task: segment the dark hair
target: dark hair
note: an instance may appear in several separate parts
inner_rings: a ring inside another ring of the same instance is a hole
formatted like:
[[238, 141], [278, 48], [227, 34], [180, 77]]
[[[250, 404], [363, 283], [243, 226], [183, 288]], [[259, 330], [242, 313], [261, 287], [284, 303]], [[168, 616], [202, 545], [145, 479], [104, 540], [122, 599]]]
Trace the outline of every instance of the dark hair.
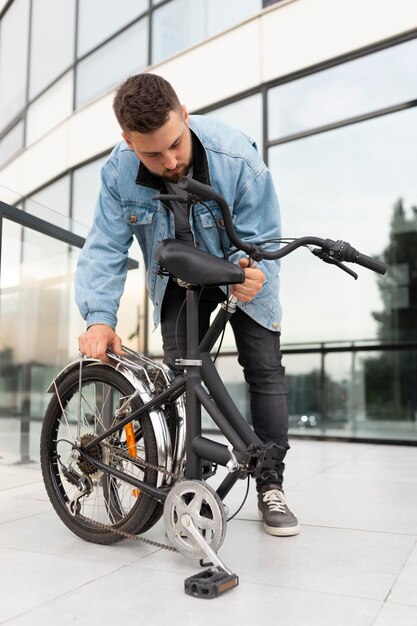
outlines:
[[178, 110], [181, 106], [178, 98], [170, 83], [161, 77], [153, 74], [144, 73], [132, 76], [122, 83], [118, 89], [113, 102], [113, 108], [119, 124], [124, 131], [137, 131], [143, 133], [149, 133], [158, 129], [165, 124], [171, 111]]

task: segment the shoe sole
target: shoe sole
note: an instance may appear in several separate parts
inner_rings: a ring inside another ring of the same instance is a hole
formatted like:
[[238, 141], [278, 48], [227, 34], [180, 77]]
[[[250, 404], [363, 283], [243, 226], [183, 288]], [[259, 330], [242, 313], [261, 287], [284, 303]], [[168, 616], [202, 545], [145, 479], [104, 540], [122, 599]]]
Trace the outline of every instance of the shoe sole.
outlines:
[[[299, 523], [295, 526], [291, 527], [274, 527], [268, 526], [264, 521], [264, 528], [267, 533], [273, 536], [293, 536], [299, 534], [301, 529]], [[263, 514], [258, 508], [258, 514], [261, 519], [263, 519]]]

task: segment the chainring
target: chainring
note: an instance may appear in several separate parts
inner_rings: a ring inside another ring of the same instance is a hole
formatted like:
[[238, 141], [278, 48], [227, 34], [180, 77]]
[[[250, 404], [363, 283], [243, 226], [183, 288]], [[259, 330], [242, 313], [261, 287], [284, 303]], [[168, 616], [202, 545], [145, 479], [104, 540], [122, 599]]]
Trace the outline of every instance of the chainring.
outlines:
[[192, 535], [182, 523], [182, 516], [188, 515], [194, 524], [203, 536], [207, 544], [216, 552], [222, 544], [226, 533], [226, 517], [222, 503], [216, 492], [204, 482], [195, 480], [184, 480], [176, 483], [171, 489], [164, 504], [164, 518], [166, 534], [174, 547], [182, 554], [190, 558], [202, 559], [205, 553]]

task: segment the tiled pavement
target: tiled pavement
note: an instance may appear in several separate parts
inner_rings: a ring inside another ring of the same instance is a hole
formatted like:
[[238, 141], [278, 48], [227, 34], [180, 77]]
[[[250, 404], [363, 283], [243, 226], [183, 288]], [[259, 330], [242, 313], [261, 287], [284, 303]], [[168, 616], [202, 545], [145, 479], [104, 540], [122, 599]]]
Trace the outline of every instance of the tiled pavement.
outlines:
[[[136, 542], [126, 541], [110, 547], [86, 543], [68, 531], [54, 512], [45, 494], [38, 464], [12, 465], [4, 454], [0, 462], [0, 624], [17, 626], [139, 623], [148, 625], [173, 624], [208, 626], [269, 624], [284, 626], [415, 626], [417, 622], [417, 448], [411, 447], [316, 441], [293, 440], [287, 463], [286, 486], [287, 496], [302, 525], [302, 532], [297, 537], [277, 538], [266, 535], [257, 514], [255, 491], [252, 485], [246, 504], [236, 518], [230, 522], [219, 556], [241, 578], [239, 587], [214, 600], [200, 600], [184, 595], [183, 580], [199, 570], [198, 563], [179, 555]], [[245, 490], [245, 482], [240, 482], [226, 501], [232, 513], [239, 505]], [[167, 541], [161, 520], [146, 536], [163, 542]]]

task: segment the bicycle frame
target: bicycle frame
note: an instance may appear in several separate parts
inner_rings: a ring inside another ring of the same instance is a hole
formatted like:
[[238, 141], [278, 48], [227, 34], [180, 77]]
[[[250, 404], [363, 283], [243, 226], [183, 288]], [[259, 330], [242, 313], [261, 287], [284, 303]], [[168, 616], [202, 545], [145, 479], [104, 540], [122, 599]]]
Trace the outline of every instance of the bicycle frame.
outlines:
[[[185, 368], [185, 374], [173, 379], [167, 388], [144, 403], [141, 408], [118, 420], [116, 424], [83, 446], [77, 443], [78, 452], [96, 467], [130, 484], [161, 502], [166, 500], [168, 486], [153, 487], [88, 455], [91, 448], [144, 414], [166, 402], [173, 402], [185, 392], [186, 402], [186, 426], [185, 443], [186, 465], [185, 478], [192, 480], [202, 480], [202, 459], [228, 467], [229, 474], [216, 491], [222, 500], [238, 478], [248, 474], [256, 476], [275, 460], [273, 443], [264, 445], [240, 413], [227, 391], [208, 354], [220, 334], [223, 325], [218, 315], [200, 345], [198, 329], [198, 285], [207, 284], [213, 286], [243, 282], [244, 277], [231, 270], [232, 264], [215, 256], [211, 256], [209, 276], [205, 284], [204, 271], [207, 263], [207, 254], [176, 240], [165, 240], [160, 243], [155, 255], [161, 267], [180, 278], [180, 282], [188, 281], [186, 297], [187, 324], [186, 329], [186, 359], [177, 359], [177, 364]], [[344, 241], [307, 237], [299, 238], [272, 252], [265, 250], [259, 245], [241, 241], [234, 230], [233, 221], [225, 199], [212, 188], [184, 176], [179, 182], [180, 187], [197, 195], [200, 199], [213, 198], [221, 209], [229, 239], [240, 250], [245, 251], [254, 261], [279, 259], [303, 245], [319, 246], [311, 251], [318, 257], [343, 269], [355, 277], [358, 276], [342, 264], [344, 260], [357, 263], [374, 271], [384, 274], [387, 268], [385, 264], [360, 253]], [[231, 446], [227, 446], [202, 436], [201, 413], [203, 405]], [[176, 199], [183, 201], [182, 196], [157, 195], [155, 199]], [[230, 317], [232, 310], [226, 305], [226, 317]], [[124, 361], [113, 354], [108, 353], [116, 360]], [[202, 385], [202, 381], [206, 385], [208, 393]]]
[[[131, 412], [128, 416], [118, 419], [116, 424], [102, 432], [81, 449], [80, 453], [100, 470], [124, 481], [160, 502], [165, 502], [170, 484], [154, 487], [118, 469], [93, 458], [88, 455], [89, 449], [109, 436], [162, 404], [175, 402], [185, 393], [186, 400], [185, 421], [185, 449], [186, 465], [185, 478], [201, 480], [203, 475], [202, 460], [228, 467], [229, 473], [217, 489], [220, 500], [224, 498], [239, 478], [237, 459], [248, 453], [248, 449], [263, 445], [261, 441], [238, 410], [222, 381], [210, 357], [210, 351], [236, 308], [236, 299], [232, 297], [221, 305], [221, 309], [211, 324], [200, 345], [198, 339], [198, 325], [192, 322], [198, 319], [198, 305], [199, 289], [189, 285], [186, 292], [187, 332], [187, 352], [185, 360], [180, 360], [179, 365], [185, 366], [185, 374], [174, 377], [165, 390], [154, 395], [138, 409]], [[202, 435], [201, 407], [203, 406], [231, 445], [227, 446]], [[123, 364], [123, 358], [109, 352], [110, 357]], [[209, 392], [202, 386], [203, 381]]]

